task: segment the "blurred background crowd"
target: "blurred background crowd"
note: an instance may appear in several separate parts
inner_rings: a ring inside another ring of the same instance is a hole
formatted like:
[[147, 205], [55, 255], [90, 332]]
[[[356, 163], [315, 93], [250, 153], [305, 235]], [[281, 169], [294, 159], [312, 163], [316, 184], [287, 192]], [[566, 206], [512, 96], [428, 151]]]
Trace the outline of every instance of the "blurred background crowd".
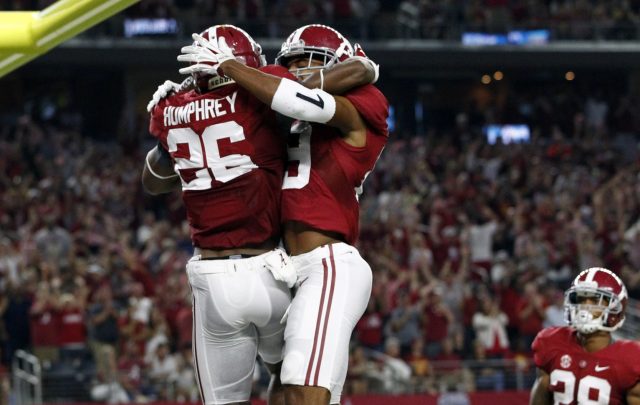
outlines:
[[[257, 37], [282, 37], [301, 25], [322, 21], [333, 26], [345, 34], [370, 39], [405, 37], [425, 39], [458, 40], [463, 31], [505, 32], [511, 29], [550, 29], [554, 39], [569, 39], [598, 40], [602, 39], [631, 40], [637, 37], [640, 26], [640, 3], [629, 0], [406, 0], [312, 0], [143, 0], [124, 13], [122, 17], [176, 19], [186, 35], [194, 31], [210, 25], [212, 20], [241, 25]], [[38, 10], [52, 4], [54, 0], [0, 0], [0, 10]], [[94, 32], [111, 35], [117, 33], [118, 29], [111, 26]]]
[[[144, 193], [139, 180], [145, 153], [152, 145], [145, 106], [156, 85], [175, 76], [175, 56], [190, 33], [217, 23], [236, 23], [262, 42], [271, 60], [285, 36], [302, 24], [320, 22], [332, 25], [354, 41], [365, 40], [383, 66], [379, 85], [389, 99], [391, 138], [361, 196], [361, 236], [357, 246], [374, 271], [374, 286], [369, 307], [354, 331], [345, 394], [528, 390], [535, 375], [529, 345], [541, 327], [563, 324], [563, 291], [581, 268], [603, 265], [621, 275], [634, 299], [640, 290], [640, 179], [638, 171], [640, 120], [640, 63], [634, 55], [635, 44], [615, 41], [639, 39], [640, 2], [625, 0], [331, 0], [144, 0], [88, 32], [78, 44], [67, 44], [1, 80], [0, 105], [0, 405], [7, 399], [11, 366], [17, 350], [27, 350], [41, 360], [45, 401], [146, 402], [152, 400], [197, 401], [198, 393], [191, 364], [191, 301], [184, 265], [193, 252], [180, 194], [152, 197]], [[590, 40], [588, 55], [578, 41], [549, 44], [551, 56], [538, 52], [545, 47], [461, 49], [457, 43], [465, 32], [504, 33], [516, 29], [548, 29], [553, 40]], [[529, 142], [490, 144], [485, 127], [492, 124], [519, 124], [531, 131]], [[0, 10], [44, 9], [54, 0], [0, 0]], [[257, 366], [255, 396], [265, 395], [267, 372]], [[141, 38], [116, 41], [126, 35], [127, 20], [142, 22], [132, 28]], [[174, 40], [156, 42], [143, 33], [150, 29]]]
[[[346, 392], [433, 393], [452, 389], [468, 391], [483, 390], [528, 389], [536, 373], [530, 359], [530, 343], [542, 326], [563, 325], [563, 291], [579, 269], [604, 265], [622, 276], [633, 298], [640, 289], [640, 232], [640, 180], [638, 176], [636, 138], [625, 135], [638, 130], [638, 103], [630, 96], [608, 96], [596, 89], [593, 94], [579, 94], [569, 88], [550, 85], [531, 93], [513, 92], [485, 108], [461, 107], [449, 115], [453, 119], [437, 126], [426, 124], [424, 135], [392, 133], [390, 142], [366, 184], [361, 203], [361, 236], [358, 247], [374, 270], [374, 286], [369, 308], [357, 326], [352, 345]], [[83, 119], [67, 102], [53, 100], [26, 110], [33, 113], [3, 117], [7, 124], [0, 128], [0, 376], [5, 382], [15, 350], [28, 349], [42, 361], [46, 397], [117, 402], [159, 400], [194, 401], [199, 397], [191, 364], [191, 307], [184, 266], [193, 251], [179, 193], [152, 198], [141, 191], [140, 176], [145, 151], [151, 146], [142, 123], [137, 143], [127, 139], [97, 140], [83, 132]], [[532, 127], [530, 143], [489, 145], [481, 131], [483, 125], [513, 116]], [[256, 369], [256, 396], [266, 389], [266, 373]]]

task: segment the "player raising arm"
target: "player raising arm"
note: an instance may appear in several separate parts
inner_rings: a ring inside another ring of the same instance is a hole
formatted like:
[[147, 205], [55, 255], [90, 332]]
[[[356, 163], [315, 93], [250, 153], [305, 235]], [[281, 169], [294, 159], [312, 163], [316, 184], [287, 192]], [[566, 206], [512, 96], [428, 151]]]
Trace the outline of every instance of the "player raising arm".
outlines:
[[548, 405], [552, 404], [575, 405], [640, 405], [640, 343], [627, 340], [613, 340], [611, 333], [623, 325], [625, 308], [627, 303], [627, 291], [621, 280], [612, 271], [602, 268], [589, 268], [579, 274], [565, 294], [565, 314], [570, 327], [559, 327], [543, 329], [538, 335], [532, 345], [534, 360], [538, 369], [538, 375], [531, 392], [530, 405]]

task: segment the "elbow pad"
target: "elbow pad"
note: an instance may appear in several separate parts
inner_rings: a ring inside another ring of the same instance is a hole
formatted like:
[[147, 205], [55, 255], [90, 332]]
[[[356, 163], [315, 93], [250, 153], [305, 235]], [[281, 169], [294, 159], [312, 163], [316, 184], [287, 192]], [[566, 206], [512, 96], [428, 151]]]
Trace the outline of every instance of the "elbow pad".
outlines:
[[333, 118], [336, 108], [336, 103], [334, 97], [330, 94], [320, 89], [309, 89], [298, 83], [289, 79], [283, 78], [280, 83], [272, 99], [271, 108], [275, 111], [283, 115], [299, 120], [320, 123], [326, 123]]

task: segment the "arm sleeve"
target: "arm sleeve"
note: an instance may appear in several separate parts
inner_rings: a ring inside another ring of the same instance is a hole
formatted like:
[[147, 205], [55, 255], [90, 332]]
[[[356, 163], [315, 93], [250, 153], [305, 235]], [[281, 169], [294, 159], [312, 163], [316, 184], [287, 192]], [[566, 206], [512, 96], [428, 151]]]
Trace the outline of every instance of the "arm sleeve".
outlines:
[[275, 111], [286, 116], [300, 120], [319, 123], [327, 123], [334, 116], [336, 109], [336, 102], [334, 97], [328, 93], [320, 89], [309, 89], [297, 82], [283, 77], [273, 97], [271, 104], [271, 108]]

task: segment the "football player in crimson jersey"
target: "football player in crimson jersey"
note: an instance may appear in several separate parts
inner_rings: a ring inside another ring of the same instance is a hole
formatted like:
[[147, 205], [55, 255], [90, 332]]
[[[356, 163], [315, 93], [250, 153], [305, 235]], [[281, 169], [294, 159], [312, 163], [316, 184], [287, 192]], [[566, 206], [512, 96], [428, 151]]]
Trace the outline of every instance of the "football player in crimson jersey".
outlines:
[[633, 405], [640, 405], [640, 343], [627, 340], [613, 340], [611, 333], [622, 326], [625, 319], [625, 309], [627, 302], [627, 292], [623, 283], [614, 273], [607, 269], [595, 267], [581, 271], [565, 294], [565, 317], [570, 327], [554, 327], [541, 330], [532, 345], [535, 360], [539, 375], [532, 389], [530, 405], [556, 404], [573, 405], [589, 404], [612, 405], [626, 404]]
[[[280, 237], [280, 199], [286, 152], [284, 138], [278, 131], [275, 113], [232, 80], [212, 72], [207, 64], [196, 62], [181, 72], [193, 74], [195, 89], [188, 90], [162, 85], [150, 104], [151, 116], [150, 131], [160, 144], [147, 154], [142, 182], [150, 193], [163, 193], [180, 186], [191, 228], [194, 256], [187, 265], [187, 272], [193, 295], [194, 330], [193, 335], [194, 364], [202, 398], [205, 404], [249, 403], [255, 359], [258, 353], [273, 373], [278, 376], [278, 366], [282, 359], [284, 326], [281, 321], [290, 302], [289, 287], [294, 284], [296, 276], [284, 251], [276, 248]], [[216, 25], [197, 36], [205, 41], [223, 38], [230, 46], [232, 57], [243, 64], [278, 77], [296, 78], [282, 66], [266, 66], [259, 46], [244, 30], [228, 25]], [[323, 79], [333, 86], [335, 77], [345, 89], [371, 81], [368, 70], [361, 63]], [[274, 389], [269, 403], [283, 403], [282, 390]], [[198, 42], [184, 48], [196, 53], [204, 42]]]
[[[359, 207], [357, 198], [366, 177], [373, 168], [387, 141], [388, 103], [380, 91], [370, 84], [346, 92], [340, 96], [332, 96], [321, 88], [309, 89], [292, 80], [273, 76], [241, 64], [234, 60], [223, 38], [217, 43], [210, 41], [207, 55], [197, 54], [198, 58], [209, 61], [219, 72], [232, 79], [274, 110], [297, 120], [292, 127], [288, 143], [289, 163], [283, 186], [282, 215], [285, 227], [285, 243], [298, 274], [297, 288], [289, 313], [285, 335], [284, 357], [281, 374], [286, 403], [307, 405], [339, 403], [348, 365], [348, 346], [352, 330], [366, 308], [370, 296], [372, 277], [371, 269], [353, 246], [358, 236]], [[295, 30], [282, 45], [277, 61], [301, 78], [316, 71], [322, 74], [328, 66], [338, 65], [353, 57], [353, 47], [339, 32], [322, 25], [308, 25]], [[186, 55], [180, 60], [195, 61], [195, 55]]]

